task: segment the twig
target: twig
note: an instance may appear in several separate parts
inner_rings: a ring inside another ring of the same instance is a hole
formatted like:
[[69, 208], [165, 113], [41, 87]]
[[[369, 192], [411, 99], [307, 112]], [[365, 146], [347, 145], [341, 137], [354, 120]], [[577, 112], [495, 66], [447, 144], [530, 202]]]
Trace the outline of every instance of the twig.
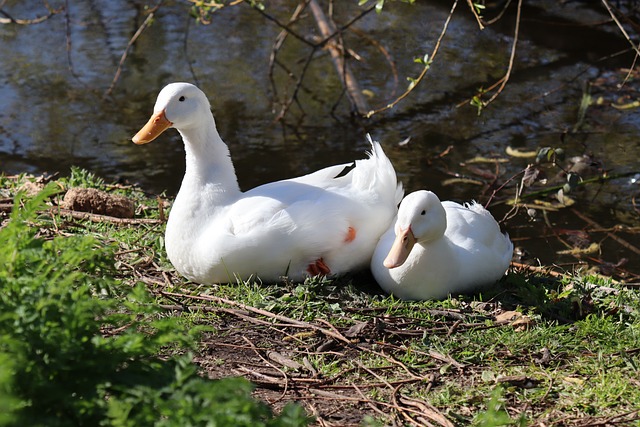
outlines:
[[601, 0], [611, 17], [618, 27], [621, 32], [624, 36], [630, 45], [636, 53], [636, 55], [640, 55], [640, 51], [638, 46], [633, 42], [621, 23], [613, 11], [611, 6], [607, 0]]
[[0, 24], [8, 24], [27, 25], [38, 24], [65, 10], [65, 7], [61, 7], [57, 9], [53, 9], [49, 7], [46, 7], [50, 12], [46, 15], [32, 19], [21, 19], [15, 18], [0, 8], [0, 15], [5, 16], [0, 18]]
[[72, 59], [72, 50], [71, 27], [71, 22], [69, 5], [69, 1], [65, 0], [65, 30], [66, 48], [67, 62], [69, 70], [71, 74], [74, 78], [80, 82], [82, 82], [79, 76], [75, 71]]
[[164, 0], [159, 0], [157, 4], [152, 8], [150, 10], [147, 16], [143, 22], [128, 42], [126, 48], [122, 54], [116, 70], [115, 74], [109, 87], [103, 95], [103, 98], [110, 96], [118, 81], [124, 64], [128, 56], [128, 53], [131, 48], [144, 31], [151, 23], [155, 16], [155, 12], [159, 9]]
[[261, 8], [251, 4], [251, 0], [244, 0], [245, 3], [249, 4], [252, 8], [254, 10], [261, 14], [262, 16], [271, 21], [284, 30], [289, 34], [293, 36], [300, 41], [312, 47], [316, 47], [314, 44], [302, 36], [292, 29], [289, 25], [281, 23], [278, 19], [268, 14]]
[[362, 391], [356, 384], [352, 384], [352, 388], [355, 389], [362, 398], [365, 403], [375, 412], [384, 417], [388, 416], [388, 414], [387, 414], [375, 405], [373, 400], [367, 397]]
[[499, 86], [495, 93], [486, 101], [482, 101], [483, 108], [487, 106], [496, 99], [503, 90], [510, 77], [512, 71], [515, 58], [517, 44], [518, 40], [521, 17], [522, 0], [518, 0], [514, 33], [514, 38], [507, 70], [505, 74], [496, 84], [500, 83]]
[[309, 55], [303, 67], [300, 75], [296, 82], [293, 93], [288, 100], [283, 106], [275, 121], [281, 120], [289, 109], [289, 108], [294, 101], [297, 101], [297, 95], [302, 86], [302, 82], [306, 73], [306, 72], [310, 65], [317, 48], [313, 48], [312, 52]]
[[421, 83], [430, 67], [430, 64], [434, 59], [438, 52], [440, 46], [458, 3], [458, 0], [454, 0], [453, 4], [448, 15], [431, 55], [418, 77], [414, 79], [408, 89], [394, 100], [382, 107], [368, 112], [365, 117], [369, 118], [376, 114], [383, 112], [394, 107], [403, 100]]
[[193, 67], [192, 61], [190, 60], [188, 47], [189, 45], [188, 41], [189, 39], [189, 35], [192, 17], [188, 13], [186, 16], [186, 25], [185, 32], [183, 40], [183, 48], [187, 64], [194, 82], [196, 85], [201, 86], [198, 78]]
[[548, 275], [559, 278], [566, 278], [567, 276], [566, 274], [562, 273], [552, 270], [548, 267], [544, 267], [526, 264], [521, 263], [513, 261], [511, 261], [510, 266], [513, 267], [525, 270], [528, 270], [532, 272], [542, 273]]
[[[615, 234], [610, 232], [606, 232], [606, 235], [614, 240], [627, 249], [639, 255], [640, 255], [640, 249]], [[578, 217], [588, 224], [593, 227], [602, 229], [603, 227], [593, 220], [582, 213], [578, 210], [572, 207], [571, 211]]]
[[467, 2], [471, 11], [479, 26], [480, 30], [482, 30], [485, 28], [481, 18], [478, 14], [475, 7], [474, 6], [473, 0], [467, 0]]
[[276, 370], [283, 376], [284, 382], [284, 388], [279, 398], [274, 401], [268, 403], [273, 404], [281, 400], [284, 398], [289, 388], [289, 378], [285, 372], [281, 369], [270, 362], [261, 354], [253, 343], [245, 336], [241, 337], [244, 339], [260, 359], [269, 366]]
[[357, 113], [362, 115], [368, 110], [368, 106], [353, 72], [345, 60], [344, 49], [343, 43], [338, 43], [332, 35], [337, 33], [337, 29], [333, 22], [329, 20], [316, 0], [309, 0], [309, 6], [315, 19], [320, 32], [326, 41], [325, 45], [329, 52], [335, 68], [344, 86], [352, 105]]
[[[78, 220], [88, 220], [94, 222], [101, 222], [126, 225], [147, 224], [159, 224], [165, 222], [159, 219], [145, 218], [122, 218], [86, 212], [78, 211], [56, 207], [52, 207], [47, 211], [43, 211], [53, 214], [68, 216]], [[16, 206], [12, 203], [0, 203], [0, 212], [11, 212]]]
[[53, 214], [66, 215], [79, 220], [88, 220], [94, 222], [102, 222], [123, 225], [150, 224], [159, 224], [163, 222], [159, 219], [143, 218], [121, 218], [104, 215], [59, 208], [51, 208], [50, 211]]
[[[283, 29], [276, 38], [271, 51], [269, 61], [269, 70], [268, 74], [273, 93], [272, 101], [274, 108], [278, 99], [278, 91], [274, 75], [274, 69], [276, 64], [280, 66], [288, 77], [295, 80], [293, 72], [277, 59], [277, 55], [285, 41], [289, 33], [286, 29]], [[288, 25], [292, 24], [298, 20], [300, 15], [303, 11], [305, 9], [306, 3], [300, 3], [296, 8], [289, 20]], [[284, 103], [281, 111], [278, 115], [278, 117], [283, 118], [292, 102], [291, 97], [289, 101]], [[296, 86], [302, 82], [300, 79]]]
[[455, 427], [438, 409], [424, 401], [412, 398], [406, 397], [401, 396], [399, 400], [405, 405], [413, 406], [419, 409], [422, 417], [426, 417], [432, 421], [436, 422], [440, 425], [444, 427]]
[[160, 291], [161, 295], [166, 295], [191, 299], [216, 302], [237, 307], [250, 312], [274, 319], [283, 322], [289, 326], [294, 326], [303, 327], [315, 330], [327, 336], [342, 342], [350, 346], [352, 345], [351, 341], [341, 334], [308, 322], [301, 321], [273, 313], [269, 311], [256, 308], [224, 298], [210, 295], [191, 295], [164, 291]]
[[493, 19], [486, 21], [483, 18], [482, 22], [487, 25], [491, 25], [493, 24], [502, 18], [502, 17], [506, 12], [512, 0], [507, 0], [505, 4], [503, 5], [501, 10], [498, 15], [493, 18]]

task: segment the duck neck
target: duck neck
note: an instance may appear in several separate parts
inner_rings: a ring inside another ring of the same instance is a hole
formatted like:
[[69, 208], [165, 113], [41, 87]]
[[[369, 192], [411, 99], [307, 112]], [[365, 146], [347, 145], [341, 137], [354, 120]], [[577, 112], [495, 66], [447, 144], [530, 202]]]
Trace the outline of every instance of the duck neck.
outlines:
[[205, 126], [200, 126], [179, 130], [185, 143], [186, 163], [186, 169], [180, 193], [189, 193], [191, 197], [195, 197], [208, 204], [223, 204], [227, 201], [235, 200], [240, 192], [234, 168], [227, 145], [223, 142], [217, 130], [212, 116], [209, 124]]

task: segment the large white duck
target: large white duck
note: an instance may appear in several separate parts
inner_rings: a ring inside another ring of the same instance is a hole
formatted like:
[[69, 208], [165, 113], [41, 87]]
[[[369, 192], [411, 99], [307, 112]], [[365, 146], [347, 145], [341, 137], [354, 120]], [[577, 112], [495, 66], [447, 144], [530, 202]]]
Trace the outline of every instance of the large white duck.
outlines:
[[441, 299], [452, 293], [466, 291], [496, 282], [509, 267], [513, 249], [513, 245], [508, 236], [500, 231], [499, 226], [488, 210], [474, 202], [465, 206], [449, 201], [442, 202], [433, 192], [421, 190], [411, 193], [401, 202], [396, 221], [380, 239], [371, 261], [371, 270], [376, 280], [383, 290], [401, 299], [410, 300]]
[[167, 255], [177, 271], [192, 281], [204, 284], [231, 282], [256, 276], [267, 282], [279, 281], [284, 275], [297, 282], [308, 276], [338, 274], [366, 267], [369, 263], [377, 242], [397, 213], [397, 206], [402, 197], [402, 187], [398, 184], [394, 168], [378, 143], [371, 140], [372, 148], [369, 158], [352, 163], [332, 166], [298, 178], [269, 183], [245, 192], [240, 191], [228, 148], [219, 135], [206, 95], [194, 85], [186, 83], [171, 83], [159, 92], [151, 119], [132, 139], [137, 144], [149, 143], [170, 127], [177, 129], [183, 139], [186, 155], [186, 170], [181, 187], [170, 212], [165, 237]]

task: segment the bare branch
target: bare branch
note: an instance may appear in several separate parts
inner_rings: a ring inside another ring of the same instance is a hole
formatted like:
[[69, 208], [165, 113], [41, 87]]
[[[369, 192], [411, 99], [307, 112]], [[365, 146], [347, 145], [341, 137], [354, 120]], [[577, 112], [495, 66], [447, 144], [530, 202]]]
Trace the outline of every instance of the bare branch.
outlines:
[[467, 2], [471, 11], [479, 26], [480, 30], [482, 30], [485, 28], [481, 18], [478, 14], [475, 6], [474, 5], [473, 0], [467, 0]]
[[57, 9], [52, 9], [45, 1], [45, 5], [49, 12], [48, 14], [43, 16], [32, 19], [21, 19], [15, 18], [5, 11], [0, 8], [0, 14], [4, 17], [0, 17], [0, 24], [6, 24], [29, 25], [38, 24], [43, 22], [55, 15], [65, 10], [65, 7], [61, 7]]
[[499, 87], [489, 100], [482, 102], [483, 107], [487, 106], [496, 99], [503, 90], [510, 77], [513, 67], [518, 39], [521, 18], [521, 14], [522, 0], [518, 1], [517, 9], [513, 43], [512, 47], [508, 66], [506, 74], [495, 84], [499, 83]]
[[421, 83], [430, 67], [430, 64], [434, 59], [438, 52], [440, 46], [452, 17], [459, 0], [455, 0], [446, 19], [441, 32], [430, 56], [422, 71], [418, 77], [412, 81], [412, 83], [407, 90], [393, 101], [389, 103], [385, 106], [368, 112], [365, 117], [369, 118], [376, 114], [385, 111], [394, 107], [403, 100]]
[[633, 42], [614, 12], [611, 6], [607, 0], [602, 0], [603, 5], [604, 5], [611, 17], [618, 27], [621, 32], [624, 36], [637, 55], [640, 55], [640, 51], [638, 46]]
[[159, 0], [157, 4], [150, 10], [146, 18], [131, 38], [128, 43], [126, 48], [121, 57], [116, 71], [113, 79], [108, 89], [104, 92], [103, 98], [109, 97], [118, 81], [125, 61], [131, 48], [144, 31], [151, 23], [155, 17], [155, 13], [159, 8], [164, 0]]

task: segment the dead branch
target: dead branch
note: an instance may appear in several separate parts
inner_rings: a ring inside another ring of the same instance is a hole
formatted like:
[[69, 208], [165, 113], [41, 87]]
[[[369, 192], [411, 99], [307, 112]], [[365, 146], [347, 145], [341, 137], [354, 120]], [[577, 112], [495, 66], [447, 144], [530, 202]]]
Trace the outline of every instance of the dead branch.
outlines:
[[526, 264], [513, 261], [511, 261], [510, 266], [523, 270], [529, 270], [527, 271], [548, 275], [562, 279], [568, 277], [567, 274], [555, 271], [548, 267], [539, 266]]
[[[163, 221], [159, 219], [145, 218], [122, 218], [106, 215], [96, 214], [88, 212], [78, 211], [69, 209], [65, 209], [57, 207], [53, 207], [46, 211], [42, 211], [53, 215], [68, 216], [77, 220], [86, 220], [94, 222], [110, 223], [120, 225], [156, 224], [162, 223]], [[13, 203], [0, 203], [0, 212], [11, 212], [15, 206]]]
[[[607, 231], [606, 234], [609, 237], [614, 240], [622, 246], [640, 256], [640, 249], [628, 242], [622, 238], [611, 232]], [[598, 223], [584, 214], [578, 210], [572, 207], [571, 211], [575, 215], [591, 226], [598, 229], [604, 229]]]
[[87, 220], [93, 222], [97, 222], [110, 223], [120, 225], [156, 224], [164, 222], [159, 219], [143, 218], [121, 218], [91, 213], [58, 208], [53, 208], [50, 210], [51, 214], [56, 214], [64, 216], [69, 216], [78, 220]]
[[302, 327], [317, 331], [328, 337], [330, 337], [350, 346], [352, 345], [352, 342], [342, 334], [334, 330], [330, 330], [311, 323], [297, 320], [284, 316], [272, 313], [272, 312], [253, 307], [224, 298], [210, 295], [190, 295], [186, 294], [161, 291], [161, 295], [183, 298], [205, 301], [210, 301], [237, 307], [247, 311], [280, 321], [285, 325]]

